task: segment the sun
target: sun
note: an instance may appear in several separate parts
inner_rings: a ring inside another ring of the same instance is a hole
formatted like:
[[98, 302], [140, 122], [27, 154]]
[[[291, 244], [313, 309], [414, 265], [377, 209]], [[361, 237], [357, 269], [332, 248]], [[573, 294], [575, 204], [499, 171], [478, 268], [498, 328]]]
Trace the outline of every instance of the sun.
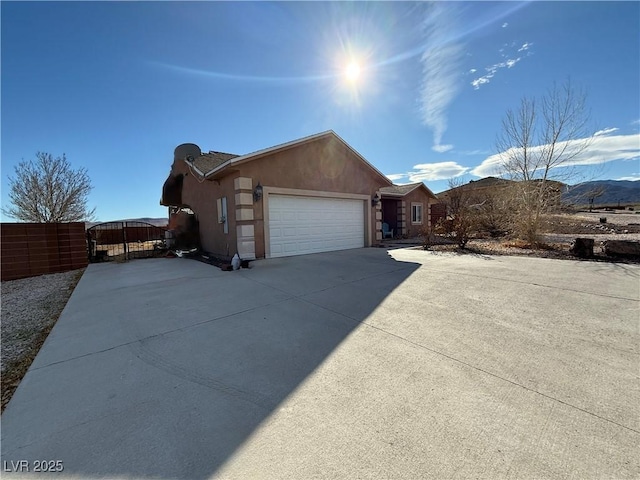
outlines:
[[346, 66], [345, 73], [346, 77], [349, 82], [354, 83], [359, 79], [361, 72], [361, 67], [357, 62], [353, 61]]

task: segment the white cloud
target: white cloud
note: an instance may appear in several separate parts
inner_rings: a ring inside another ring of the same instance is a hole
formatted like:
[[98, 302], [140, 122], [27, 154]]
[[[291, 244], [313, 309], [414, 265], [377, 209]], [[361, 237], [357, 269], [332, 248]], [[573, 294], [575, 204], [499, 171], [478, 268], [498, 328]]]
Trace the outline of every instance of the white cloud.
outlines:
[[614, 128], [606, 128], [602, 130], [600, 130], [594, 133], [593, 136], [600, 136], [609, 134], [619, 130], [619, 128], [612, 127]]
[[477, 149], [475, 150], [470, 150], [456, 151], [455, 153], [462, 155], [470, 155], [468, 156], [477, 155], [487, 155], [491, 152], [484, 150]]
[[443, 153], [449, 151], [454, 148], [453, 145], [449, 144], [437, 144], [432, 147], [432, 151], [433, 150], [439, 153]]
[[[562, 166], [596, 165], [612, 161], [621, 160], [635, 160], [640, 158], [640, 134], [634, 134], [630, 135], [605, 136], [601, 135], [592, 137], [592, 141], [588, 148], [566, 163]], [[476, 176], [483, 177], [494, 175], [499, 175], [502, 173], [501, 169], [502, 161], [499, 154], [495, 154], [488, 157], [478, 166], [472, 169], [470, 173]], [[574, 141], [562, 142], [557, 145], [558, 149], [566, 147], [569, 153], [573, 145], [578, 145], [585, 139], [579, 139]], [[534, 154], [546, 146], [538, 146], [530, 150]], [[514, 148], [512, 152], [518, 152]]]
[[463, 175], [470, 169], [460, 165], [452, 160], [447, 162], [443, 162], [427, 164], [418, 164], [413, 167], [415, 171], [409, 172], [408, 176], [411, 182], [443, 180]]
[[477, 69], [473, 68], [469, 70], [469, 74], [470, 73], [472, 74], [477, 72]]
[[[517, 52], [526, 52], [525, 57], [531, 55], [530, 49], [534, 42], [525, 42], [516, 50], [517, 43], [513, 42], [510, 44], [505, 43], [503, 47], [499, 49], [500, 56], [506, 60], [486, 67], [485, 68], [486, 74], [474, 79], [471, 84], [475, 90], [478, 90], [481, 86], [489, 83], [495, 76], [499, 70], [505, 68], [510, 69], [514, 67], [517, 63], [521, 61], [523, 57], [519, 56]], [[475, 68], [474, 71], [469, 73], [475, 73]], [[510, 53], [505, 50], [510, 50]]]
[[424, 24], [424, 31], [426, 39], [426, 47], [421, 57], [423, 75], [420, 96], [422, 123], [432, 130], [433, 136], [434, 149], [442, 147], [442, 138], [447, 128], [447, 109], [459, 90], [458, 78], [459, 68], [463, 51], [462, 44], [451, 41], [451, 34], [455, 27], [453, 19], [457, 7], [449, 3], [434, 2], [429, 6]]
[[475, 176], [482, 177], [495, 176], [499, 176], [503, 174], [502, 168], [503, 160], [499, 154], [495, 154], [488, 157], [478, 166], [472, 169], [471, 169], [470, 173]]
[[503, 22], [502, 28], [505, 28], [509, 25], [506, 21], [504, 24]]
[[489, 83], [490, 81], [495, 75], [499, 69], [506, 68], [510, 69], [521, 60], [521, 56], [513, 59], [509, 59], [504, 62], [498, 63], [485, 68], [488, 73], [485, 75], [473, 80], [471, 84], [477, 91], [481, 85]]
[[485, 84], [490, 82], [490, 78], [494, 77], [493, 76], [492, 74], [491, 77], [480, 77], [472, 81], [471, 84], [476, 90], [480, 88], [481, 85]]
[[393, 182], [394, 182], [403, 178], [407, 177], [407, 174], [387, 174], [386, 177]]
[[615, 180], [624, 181], [640, 181], [640, 174], [631, 174], [631, 176], [627, 176], [618, 178]]
[[632, 120], [631, 125], [640, 125], [640, 119], [638, 119], [633, 121]]

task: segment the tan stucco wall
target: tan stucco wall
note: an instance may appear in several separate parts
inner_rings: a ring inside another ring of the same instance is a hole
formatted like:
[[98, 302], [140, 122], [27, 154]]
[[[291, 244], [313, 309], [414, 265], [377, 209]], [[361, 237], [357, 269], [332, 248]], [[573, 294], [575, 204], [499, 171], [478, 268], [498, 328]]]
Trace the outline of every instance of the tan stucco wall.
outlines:
[[[406, 233], [410, 238], [418, 236], [429, 224], [429, 207], [430, 203], [435, 203], [436, 200], [432, 198], [421, 188], [417, 188], [401, 199], [406, 202]], [[412, 217], [411, 204], [413, 203], [422, 203], [423, 207], [423, 217], [421, 225], [412, 223]]]
[[[200, 182], [183, 161], [177, 161], [172, 169], [174, 174], [182, 173], [186, 175], [183, 184], [182, 201], [192, 209], [199, 223], [200, 238], [203, 249], [221, 257], [231, 257], [236, 251], [235, 205], [234, 201], [235, 193], [232, 176], [218, 181], [206, 181]], [[227, 197], [228, 234], [224, 233], [223, 224], [218, 223], [217, 198]]]
[[[263, 187], [275, 187], [280, 188], [365, 195], [370, 199], [379, 188], [388, 184], [349, 149], [335, 138], [324, 138], [264, 157], [238, 166], [238, 173], [234, 175], [252, 178], [254, 186], [260, 183]], [[254, 216], [256, 257], [260, 258], [265, 256], [265, 224], [264, 199], [254, 203]], [[371, 220], [367, 245], [375, 241], [375, 209], [368, 200], [365, 208]]]
[[[234, 179], [238, 177], [250, 178], [254, 187], [259, 183], [265, 187], [366, 195], [369, 200], [380, 187], [390, 185], [340, 141], [332, 137], [324, 137], [305, 144], [300, 144], [286, 150], [272, 153], [261, 158], [233, 166], [231, 170], [221, 173], [218, 180], [206, 180], [200, 184], [183, 161], [175, 163], [173, 173], [186, 173], [183, 186], [183, 202], [193, 210], [199, 222], [202, 248], [218, 256], [233, 256], [236, 252], [237, 244], [235, 216], [236, 212]], [[253, 203], [254, 221], [239, 223], [243, 225], [253, 224], [255, 233], [255, 253], [257, 258], [265, 257], [265, 199]], [[228, 223], [228, 234], [223, 234], [223, 225], [218, 223], [216, 200], [223, 196], [227, 196]], [[364, 207], [369, 216], [369, 231], [364, 245], [376, 242], [376, 226], [375, 209], [367, 199]]]

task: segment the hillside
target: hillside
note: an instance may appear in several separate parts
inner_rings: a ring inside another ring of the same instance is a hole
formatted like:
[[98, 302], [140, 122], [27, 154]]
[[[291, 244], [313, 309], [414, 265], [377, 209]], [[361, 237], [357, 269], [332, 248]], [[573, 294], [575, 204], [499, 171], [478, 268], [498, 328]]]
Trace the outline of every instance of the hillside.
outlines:
[[[566, 204], [583, 205], [589, 204], [589, 198], [594, 192], [601, 191], [601, 195], [594, 200], [594, 205], [628, 205], [640, 203], [640, 181], [602, 180], [573, 185], [564, 185], [555, 181], [558, 189], [562, 191], [562, 202]], [[502, 187], [507, 187], [513, 181], [492, 177], [488, 177], [470, 182], [458, 188], [474, 192], [475, 195], [493, 191]], [[451, 190], [446, 190], [436, 195], [442, 201], [447, 201]]]
[[640, 203], [640, 181], [606, 180], [587, 182], [573, 186], [569, 186], [567, 190], [562, 197], [563, 202], [578, 205], [585, 205], [589, 203], [589, 198], [592, 194], [591, 192], [602, 191], [601, 195], [594, 199], [594, 205], [622, 205]]

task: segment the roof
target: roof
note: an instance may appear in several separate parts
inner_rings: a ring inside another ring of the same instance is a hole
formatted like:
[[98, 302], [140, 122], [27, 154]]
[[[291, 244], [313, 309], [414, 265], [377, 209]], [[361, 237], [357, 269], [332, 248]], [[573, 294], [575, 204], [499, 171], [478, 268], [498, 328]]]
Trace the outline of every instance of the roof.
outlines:
[[390, 180], [356, 151], [333, 131], [329, 130], [316, 134], [312, 135], [264, 149], [255, 152], [240, 156], [226, 153], [216, 152], [212, 152], [203, 155], [191, 161], [185, 160], [188, 165], [192, 166], [205, 178], [209, 178], [231, 166], [255, 160], [269, 154], [295, 147], [299, 145], [319, 139], [323, 137], [332, 136], [342, 143], [348, 148], [370, 168], [389, 184], [392, 184]]
[[404, 196], [420, 186], [422, 182], [409, 184], [399, 185], [393, 185], [389, 187], [383, 187], [379, 190], [382, 194]]
[[425, 188], [428, 194], [435, 198], [436, 198], [432, 191], [425, 186], [423, 182], [418, 182], [416, 183], [400, 185], [393, 185], [388, 187], [384, 187], [380, 188], [380, 191], [383, 196], [393, 196], [402, 197], [408, 194], [421, 186]]
[[210, 171], [232, 159], [239, 157], [239, 155], [221, 152], [211, 151], [209, 153], [201, 155], [193, 160], [192, 164], [199, 172], [203, 172], [203, 174]]

